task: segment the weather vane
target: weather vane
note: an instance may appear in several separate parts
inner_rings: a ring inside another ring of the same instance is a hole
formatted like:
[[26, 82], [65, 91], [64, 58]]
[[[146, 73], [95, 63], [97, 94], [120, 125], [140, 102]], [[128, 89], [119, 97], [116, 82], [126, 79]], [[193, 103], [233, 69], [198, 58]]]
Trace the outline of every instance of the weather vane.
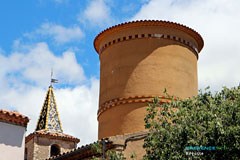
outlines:
[[53, 79], [53, 69], [51, 69], [51, 79], [50, 86], [52, 86], [52, 83], [58, 83], [58, 80], [57, 79]]

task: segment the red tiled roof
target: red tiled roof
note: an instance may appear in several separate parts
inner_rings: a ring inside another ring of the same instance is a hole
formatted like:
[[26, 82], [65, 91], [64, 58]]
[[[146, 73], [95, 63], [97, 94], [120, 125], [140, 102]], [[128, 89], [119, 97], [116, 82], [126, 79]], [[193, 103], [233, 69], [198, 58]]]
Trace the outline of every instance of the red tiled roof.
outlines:
[[[65, 152], [56, 156], [51, 157], [45, 160], [67, 160], [84, 159], [91, 159], [92, 156], [99, 156], [99, 153], [95, 152], [92, 148], [92, 145], [97, 143], [98, 142], [93, 142], [95, 143], [92, 143], [79, 147], [67, 152]], [[104, 140], [106, 144], [106, 151], [113, 148], [114, 147], [113, 142], [108, 140], [108, 138], [107, 138], [100, 140], [102, 141]]]
[[32, 139], [33, 136], [35, 135], [41, 137], [46, 137], [55, 139], [59, 139], [63, 140], [72, 141], [76, 143], [80, 142], [81, 141], [77, 138], [66, 134], [54, 132], [44, 131], [36, 131], [32, 133], [27, 136], [25, 140], [27, 142]]
[[146, 130], [142, 131], [133, 133], [129, 133], [122, 135], [118, 135], [107, 138], [104, 138], [96, 142], [81, 146], [82, 147], [79, 147], [67, 152], [65, 152], [56, 156], [53, 156], [45, 160], [67, 160], [92, 159], [93, 156], [97, 157], [102, 155], [93, 150], [92, 145], [97, 143], [100, 142], [100, 143], [104, 141], [105, 141], [105, 152], [109, 150], [114, 149], [118, 144], [114, 144], [114, 142], [118, 139], [125, 139], [124, 145], [121, 146], [126, 148], [126, 145], [127, 141], [132, 141], [131, 138], [134, 138], [143, 139], [148, 135], [149, 131]]
[[26, 116], [23, 115], [16, 111], [9, 111], [2, 109], [0, 109], [0, 121], [2, 121], [13, 124], [26, 127], [30, 119]]

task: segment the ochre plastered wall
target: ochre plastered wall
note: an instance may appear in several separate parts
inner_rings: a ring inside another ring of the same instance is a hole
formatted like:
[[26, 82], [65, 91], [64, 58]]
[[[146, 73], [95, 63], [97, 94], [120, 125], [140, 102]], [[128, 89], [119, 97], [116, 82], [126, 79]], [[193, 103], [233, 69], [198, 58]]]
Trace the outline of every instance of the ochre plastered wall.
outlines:
[[[95, 48], [99, 54], [100, 58], [100, 94], [98, 118], [99, 124], [99, 138], [101, 138], [135, 132], [144, 130], [144, 118], [146, 107], [146, 103], [142, 102], [134, 102], [142, 98], [131, 99], [133, 102], [129, 101], [116, 105], [102, 105], [109, 101], [113, 101], [117, 99], [132, 96], [146, 96], [148, 95], [163, 96], [163, 91], [166, 87], [168, 93], [172, 95], [176, 95], [182, 98], [191, 97], [197, 95], [198, 90], [197, 69], [198, 52], [204, 44], [199, 44], [200, 35], [199, 35], [188, 28], [183, 27], [186, 31], [177, 29], [178, 25], [174, 24], [174, 27], [161, 25], [155, 25], [151, 22], [154, 25], [134, 25], [133, 27], [128, 24], [123, 24], [123, 27], [118, 30], [114, 27], [100, 34], [95, 40]], [[191, 31], [190, 35], [187, 30]]]

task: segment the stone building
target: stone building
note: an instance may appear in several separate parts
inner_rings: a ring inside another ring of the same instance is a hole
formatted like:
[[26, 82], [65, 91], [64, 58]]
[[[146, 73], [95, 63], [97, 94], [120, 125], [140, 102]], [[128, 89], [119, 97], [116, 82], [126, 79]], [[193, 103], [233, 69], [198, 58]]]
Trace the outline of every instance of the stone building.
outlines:
[[29, 122], [29, 118], [15, 111], [9, 111], [2, 109], [0, 109], [0, 153], [1, 151], [0, 159], [3, 160], [23, 160], [24, 158], [25, 139], [25, 135], [28, 122]]
[[25, 159], [28, 160], [43, 160], [49, 158], [49, 157], [58, 155], [76, 148], [80, 140], [79, 139], [69, 135], [63, 133], [63, 132], [60, 120], [57, 109], [57, 107], [52, 86], [50, 86], [47, 92], [45, 100], [41, 110], [35, 131], [27, 136], [26, 139], [26, 145], [25, 152], [26, 154]]

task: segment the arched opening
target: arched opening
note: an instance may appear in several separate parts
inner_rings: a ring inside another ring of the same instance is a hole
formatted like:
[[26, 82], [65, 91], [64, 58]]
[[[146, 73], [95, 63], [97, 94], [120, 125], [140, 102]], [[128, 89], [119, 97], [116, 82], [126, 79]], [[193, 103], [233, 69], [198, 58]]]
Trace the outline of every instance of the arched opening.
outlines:
[[57, 144], [53, 144], [51, 147], [50, 156], [56, 156], [56, 155], [60, 154], [60, 148]]

